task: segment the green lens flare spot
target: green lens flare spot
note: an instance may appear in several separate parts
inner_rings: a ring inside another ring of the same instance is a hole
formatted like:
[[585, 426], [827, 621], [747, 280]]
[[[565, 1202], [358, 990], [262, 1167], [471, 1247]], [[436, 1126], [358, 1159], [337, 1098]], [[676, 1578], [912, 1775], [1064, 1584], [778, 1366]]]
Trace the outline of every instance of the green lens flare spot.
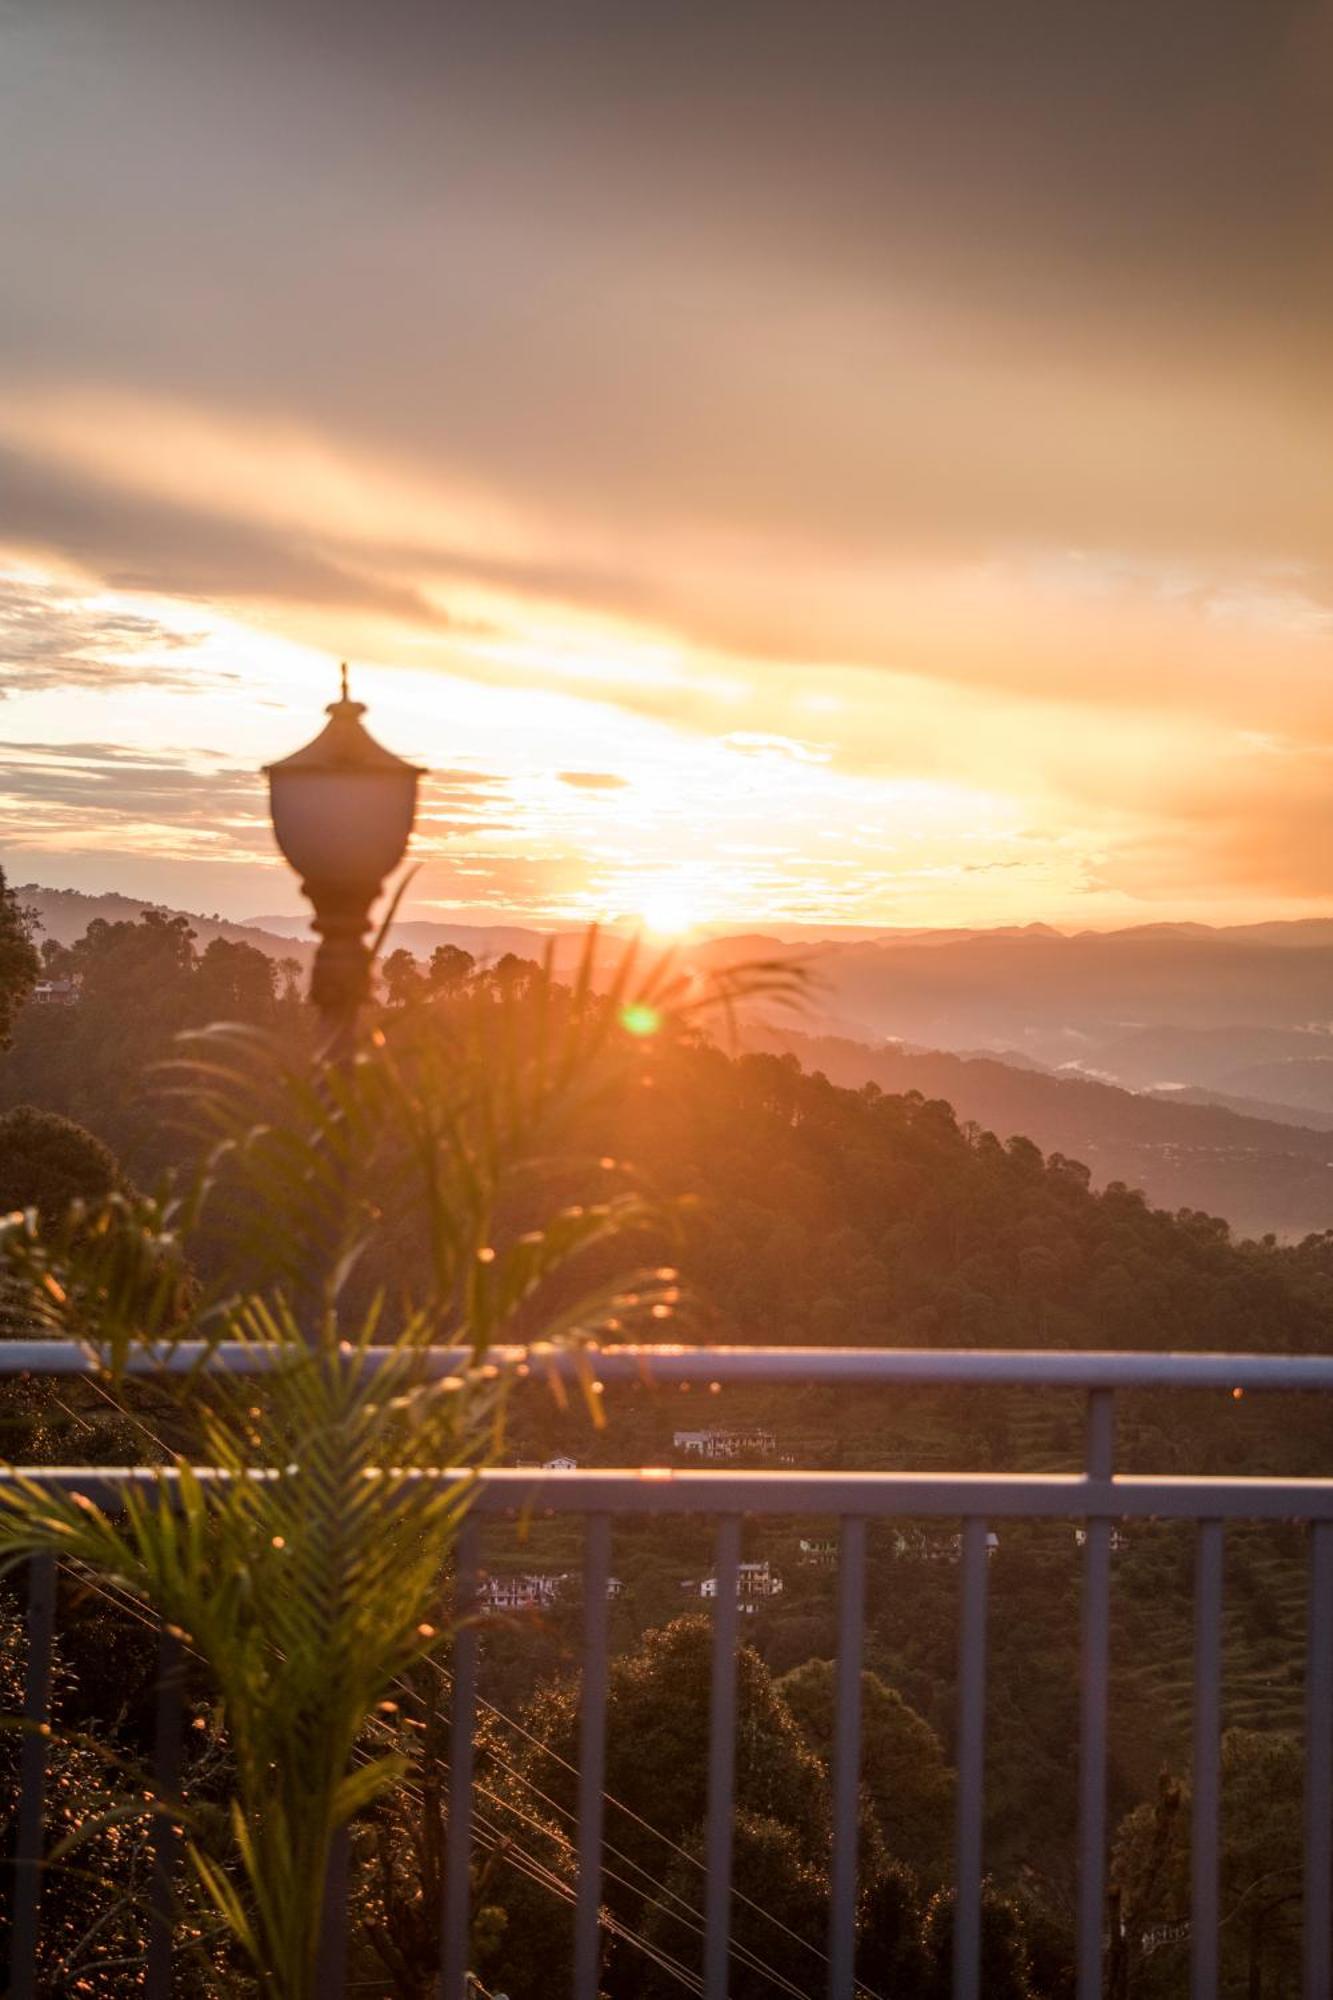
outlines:
[[627, 1032], [637, 1037], [650, 1037], [658, 1032], [662, 1023], [662, 1018], [658, 1010], [649, 1004], [641, 1002], [627, 1005], [620, 1012], [620, 1022]]

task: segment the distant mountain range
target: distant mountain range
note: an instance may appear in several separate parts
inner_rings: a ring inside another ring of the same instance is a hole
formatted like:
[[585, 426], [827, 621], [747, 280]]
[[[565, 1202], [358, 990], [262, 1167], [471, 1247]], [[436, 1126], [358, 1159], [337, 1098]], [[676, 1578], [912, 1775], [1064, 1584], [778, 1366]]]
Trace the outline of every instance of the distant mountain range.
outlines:
[[92, 895], [69, 889], [51, 889], [35, 884], [13, 885], [19, 905], [35, 912], [40, 925], [40, 934], [66, 946], [77, 941], [94, 920], [135, 922], [150, 909], [169, 916], [185, 915], [203, 948], [216, 937], [248, 943], [277, 958], [295, 958], [304, 963], [313, 955], [314, 945], [307, 926], [296, 924], [288, 934], [214, 916], [178, 911], [152, 901], [111, 893]]
[[[394, 923], [387, 946], [392, 949], [404, 948], [427, 961], [435, 949], [446, 943], [468, 951], [480, 962], [493, 962], [508, 953], [531, 959], [541, 959], [551, 934], [536, 928], [519, 926], [496, 926], [448, 925], [430, 921], [407, 919]], [[308, 918], [264, 915], [246, 921], [247, 926], [281, 938], [309, 938]]]
[[[1333, 920], [1230, 927], [1172, 924], [1065, 935], [1039, 924], [986, 931], [898, 931], [801, 939], [764, 933], [712, 937], [680, 947], [684, 958], [706, 968], [771, 957], [807, 967], [809, 1001], [798, 1019], [751, 1021], [749, 1044], [787, 1051], [840, 1084], [876, 1083], [889, 1092], [916, 1089], [952, 1102], [960, 1117], [1087, 1162], [1099, 1185], [1116, 1178], [1143, 1187], [1156, 1204], [1221, 1213], [1244, 1233], [1298, 1234], [1333, 1226]], [[410, 919], [394, 926], [389, 943], [426, 959], [439, 944], [455, 944], [487, 963], [506, 954], [540, 957], [552, 935], [528, 926], [445, 924]], [[93, 896], [24, 884], [17, 891], [50, 936], [69, 943], [95, 918], [132, 919], [154, 905], [120, 895]], [[218, 935], [307, 962], [313, 947], [303, 919], [269, 915], [245, 924], [187, 912], [201, 944]], [[581, 948], [580, 933], [555, 934], [556, 965], [569, 963]], [[603, 949], [617, 955], [624, 939], [612, 932]]]
[[[873, 1035], [954, 1048], [1017, 1049], [1053, 1068], [1068, 1062], [1117, 1074], [1116, 1063], [1136, 1065], [1138, 1082], [1200, 1083], [1224, 1088], [1217, 1068], [1312, 1053], [1312, 1036], [1333, 1056], [1333, 944], [1326, 925], [1257, 926], [1242, 934], [1178, 927], [1071, 936], [979, 934], [928, 945], [916, 939], [815, 947], [811, 960], [820, 984], [820, 1004]], [[1143, 1074], [1144, 1032], [1172, 1031], [1171, 1068]], [[1261, 1056], [1245, 1038], [1268, 1030]]]

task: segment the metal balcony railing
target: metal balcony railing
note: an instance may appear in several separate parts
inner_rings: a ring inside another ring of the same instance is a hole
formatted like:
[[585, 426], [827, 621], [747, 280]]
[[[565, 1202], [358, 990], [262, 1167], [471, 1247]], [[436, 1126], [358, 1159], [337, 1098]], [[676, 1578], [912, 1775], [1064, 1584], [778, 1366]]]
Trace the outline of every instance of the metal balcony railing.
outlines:
[[[1115, 1475], [1114, 1401], [1117, 1390], [1333, 1391], [1333, 1358], [952, 1350], [623, 1348], [596, 1354], [600, 1380], [676, 1384], [935, 1385], [1061, 1389], [1086, 1396], [1087, 1440], [1083, 1472], [1053, 1474], [606, 1469], [484, 1471], [456, 1553], [459, 1610], [476, 1604], [482, 1522], [530, 1510], [583, 1518], [583, 1648], [573, 2000], [596, 2000], [601, 1949], [605, 1738], [609, 1673], [608, 1590], [612, 1524], [617, 1517], [678, 1514], [716, 1520], [702, 1985], [703, 2000], [727, 2000], [729, 1976], [740, 1542], [746, 1516], [838, 1521], [838, 1642], [827, 1992], [831, 2000], [854, 2000], [861, 1671], [867, 1523], [888, 1518], [961, 1520], [954, 1966], [955, 2000], [980, 2000], [988, 1525], [1005, 1517], [1083, 1523], [1076, 1939], [1077, 2000], [1101, 2000], [1104, 1973], [1111, 1538], [1116, 1522], [1147, 1518], [1195, 1524], [1196, 1550], [1190, 1953], [1192, 2000], [1216, 2000], [1219, 1982], [1219, 1852], [1223, 1534], [1228, 1521], [1290, 1521], [1309, 1526], [1310, 1588], [1307, 1638], [1304, 1833], [1304, 2000], [1328, 2000], [1333, 1988], [1329, 1900], [1333, 1873], [1333, 1479]], [[33, 1995], [40, 1905], [55, 1574], [49, 1557], [30, 1563], [26, 1697], [15, 1879], [11, 1995]], [[450, 1797], [441, 1932], [440, 2000], [467, 2000], [478, 1647], [476, 1621], [462, 1623], [454, 1646]], [[171, 1993], [171, 1876], [177, 1859], [169, 1826], [156, 1831], [156, 1884], [145, 1991], [154, 2000]], [[169, 1795], [179, 1781], [182, 1718], [175, 1641], [163, 1634], [156, 1731], [156, 1788]], [[93, 1373], [98, 1357], [65, 1342], [0, 1343], [0, 1375]], [[265, 1357], [250, 1348], [180, 1349], [134, 1357], [132, 1373], [205, 1367], [258, 1372]], [[142, 1470], [23, 1468], [31, 1476], [111, 1506]], [[323, 1993], [335, 1993], [346, 1910], [328, 1898]], [[441, 1375], [455, 1371], [469, 1356], [440, 1348], [427, 1364]], [[572, 1375], [579, 1362], [553, 1352], [542, 1365]]]

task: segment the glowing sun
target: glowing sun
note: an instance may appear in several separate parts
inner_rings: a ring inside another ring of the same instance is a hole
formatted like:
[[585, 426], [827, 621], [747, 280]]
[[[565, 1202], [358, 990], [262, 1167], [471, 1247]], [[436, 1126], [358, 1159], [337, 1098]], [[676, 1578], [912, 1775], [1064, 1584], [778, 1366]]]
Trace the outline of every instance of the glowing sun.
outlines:
[[661, 886], [648, 891], [641, 904], [639, 914], [645, 929], [656, 935], [667, 937], [679, 936], [691, 930], [697, 921], [696, 913], [683, 893], [670, 886]]

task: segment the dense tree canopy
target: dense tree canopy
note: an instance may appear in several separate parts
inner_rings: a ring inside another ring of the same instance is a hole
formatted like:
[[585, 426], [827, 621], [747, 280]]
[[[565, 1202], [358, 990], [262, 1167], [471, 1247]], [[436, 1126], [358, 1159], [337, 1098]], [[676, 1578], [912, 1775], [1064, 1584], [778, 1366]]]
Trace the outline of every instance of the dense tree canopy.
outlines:
[[[612, 1662], [608, 1717], [607, 1788], [627, 1811], [651, 1822], [659, 1835], [678, 1843], [705, 1819], [708, 1709], [711, 1668], [711, 1623], [705, 1616], [685, 1616], [646, 1636], [636, 1649]], [[824, 1775], [817, 1755], [756, 1653], [742, 1648], [738, 1676], [737, 1806], [760, 1819], [781, 1816], [799, 1824], [801, 1854], [810, 1863], [825, 1860], [829, 1825]], [[558, 1798], [573, 1780], [567, 1767], [578, 1762], [578, 1684], [563, 1680], [541, 1691], [531, 1706], [526, 1726], [547, 1753], [543, 1785]], [[616, 1830], [617, 1844], [650, 1867], [660, 1860], [655, 1843], [641, 1849], [631, 1821]]]
[[117, 1162], [109, 1149], [93, 1135], [60, 1114], [25, 1106], [0, 1114], [0, 1213], [34, 1206], [47, 1221], [59, 1218], [74, 1200], [95, 1198], [111, 1191], [121, 1179]]
[[639, 1162], [699, 1195], [696, 1265], [701, 1287], [731, 1338], [855, 1343], [1283, 1349], [1325, 1346], [1333, 1327], [1325, 1256], [1318, 1286], [1298, 1276], [1298, 1259], [1274, 1246], [1236, 1245], [1218, 1218], [1154, 1211], [1139, 1192], [1116, 1184], [1095, 1194], [1087, 1168], [1017, 1138], [1002, 1146], [993, 1135], [959, 1125], [949, 1105], [912, 1094], [890, 1098], [871, 1085], [857, 1092], [802, 1073], [792, 1057], [729, 1058], [717, 1049], [680, 1047], [661, 1052], [651, 1072], [652, 1091], [624, 1110], [617, 1141]]
[[[701, 1968], [710, 1632], [708, 1620], [691, 1615], [650, 1633], [613, 1663], [608, 1718], [606, 1899], [626, 1934], [607, 1946], [601, 1980], [611, 2000], [665, 2000]], [[728, 1989], [739, 2000], [770, 2000], [776, 1975], [816, 1992], [826, 1977], [830, 1842], [827, 1773], [832, 1694], [827, 1662], [817, 1661], [776, 1684], [750, 1646], [739, 1651], [732, 1969]], [[937, 1864], [950, 1840], [951, 1775], [934, 1734], [879, 1677], [867, 1675], [866, 1779], [861, 1813], [857, 1968], [871, 1990], [905, 2000], [946, 2000], [951, 1987], [952, 1900], [929, 1890], [902, 1857], [901, 1843], [919, 1846]], [[549, 1685], [533, 1700], [515, 1737], [499, 1722], [486, 1731], [488, 1795], [505, 1803], [518, 1821], [513, 1836], [557, 1866], [563, 1853], [559, 1828], [571, 1812], [578, 1743], [578, 1682], [571, 1677]], [[550, 1932], [537, 1959], [526, 1948], [534, 1918], [532, 1882], [500, 1872], [478, 1935], [492, 1978], [517, 2000], [536, 2000], [567, 1982], [567, 1933]], [[1030, 2000], [1029, 1947], [1018, 1907], [988, 1888], [983, 1917], [987, 2000]]]
[[[861, 1779], [890, 1853], [929, 1880], [940, 1880], [948, 1864], [952, 1837], [953, 1780], [940, 1739], [930, 1725], [877, 1672], [862, 1673]], [[836, 1713], [836, 1667], [832, 1660], [812, 1659], [780, 1678], [777, 1689], [827, 1766], [831, 1761]]]
[[136, 922], [95, 919], [75, 945], [46, 947], [47, 976], [74, 981], [75, 1004], [26, 1008], [17, 1022], [12, 1048], [0, 1064], [0, 1108], [30, 1103], [72, 1118], [102, 1139], [135, 1175], [150, 1181], [163, 1166], [186, 1159], [189, 1149], [167, 1096], [162, 1066], [176, 1053], [176, 1036], [223, 1019], [278, 1030], [297, 1039], [304, 1033], [301, 1007], [277, 963], [258, 948], [218, 938], [200, 953], [186, 918], [149, 910]]
[[[1221, 1871], [1222, 1967], [1227, 1992], [1245, 1993], [1249, 2000], [1276, 2000], [1299, 1985], [1303, 1846], [1302, 1805], [1304, 1779], [1302, 1746], [1293, 1734], [1231, 1728], [1222, 1739]], [[1190, 1788], [1187, 1780], [1163, 1775], [1155, 1800], [1138, 1805], [1121, 1823], [1114, 1843], [1112, 1883], [1123, 1925], [1112, 1985], [1112, 2000], [1132, 1994], [1162, 2000], [1176, 1992], [1188, 1959]]]
[[9, 1045], [15, 1020], [41, 971], [41, 961], [32, 939], [29, 921], [0, 868], [0, 1051]]

